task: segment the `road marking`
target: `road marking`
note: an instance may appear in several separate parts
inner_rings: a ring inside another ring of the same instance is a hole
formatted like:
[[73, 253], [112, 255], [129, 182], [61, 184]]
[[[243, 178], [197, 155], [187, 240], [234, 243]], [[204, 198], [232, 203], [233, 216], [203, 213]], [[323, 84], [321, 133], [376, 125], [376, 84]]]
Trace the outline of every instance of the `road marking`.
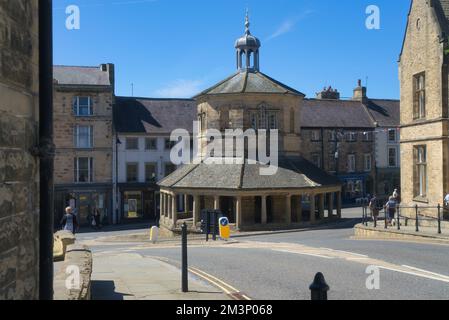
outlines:
[[333, 259], [335, 258], [331, 257], [323, 255], [313, 253], [303, 252], [296, 251], [283, 249], [271, 249], [274, 251], [289, 253], [303, 255], [310, 256], [327, 259]]
[[444, 275], [437, 273], [436, 273], [422, 269], [421, 269], [414, 267], [405, 265], [401, 265], [404, 267], [413, 270], [421, 272], [426, 273], [439, 277], [444, 278], [449, 280], [449, 276]]
[[379, 267], [379, 268], [392, 271], [406, 274], [415, 276], [444, 282], [449, 283], [449, 279], [445, 278], [444, 278], [428, 275], [421, 273], [410, 271], [405, 270], [397, 268], [392, 267], [380, 266]]
[[246, 300], [251, 300], [249, 297], [243, 294], [238, 290], [230, 285], [219, 279], [203, 271], [193, 267], [190, 267], [189, 270], [192, 273], [210, 282], [222, 290], [228, 295], [236, 299], [236, 297], [240, 296], [242, 297]]
[[[367, 255], [359, 254], [347, 251], [342, 250], [338, 250], [326, 248], [321, 248], [319, 249], [330, 250], [328, 251], [343, 253], [359, 257], [360, 258], [370, 258]], [[353, 259], [355, 259], [354, 257]]]

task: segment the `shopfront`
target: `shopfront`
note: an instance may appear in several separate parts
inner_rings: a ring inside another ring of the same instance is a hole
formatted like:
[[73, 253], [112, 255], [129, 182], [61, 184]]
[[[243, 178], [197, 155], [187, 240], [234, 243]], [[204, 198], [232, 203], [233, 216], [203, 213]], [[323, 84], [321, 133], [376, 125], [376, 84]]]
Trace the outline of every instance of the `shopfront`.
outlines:
[[121, 222], [130, 222], [142, 220], [155, 220], [158, 215], [158, 204], [159, 194], [154, 185], [144, 184], [119, 184], [119, 188], [121, 197]]
[[100, 214], [100, 220], [104, 226], [105, 225], [112, 223], [112, 187], [104, 185], [93, 186], [91, 185], [85, 187], [76, 185], [77, 186], [55, 186], [55, 216], [55, 228], [60, 228], [59, 224], [65, 212], [65, 208], [69, 206], [73, 208], [76, 215], [81, 226], [86, 226], [90, 224], [89, 218], [97, 210]]
[[338, 176], [339, 180], [343, 183], [342, 196], [342, 200], [344, 204], [348, 205], [357, 204], [361, 200], [367, 197], [370, 188], [367, 187], [367, 183], [370, 179], [369, 174], [360, 174], [358, 175], [352, 175]]

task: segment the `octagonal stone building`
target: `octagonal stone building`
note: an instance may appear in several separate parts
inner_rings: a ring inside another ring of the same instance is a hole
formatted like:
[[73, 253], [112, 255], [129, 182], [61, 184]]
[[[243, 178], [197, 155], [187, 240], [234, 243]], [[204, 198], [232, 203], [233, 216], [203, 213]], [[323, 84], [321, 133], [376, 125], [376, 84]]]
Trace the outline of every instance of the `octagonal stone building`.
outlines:
[[[198, 142], [201, 161], [185, 165], [158, 183], [160, 187], [160, 226], [173, 230], [179, 229], [181, 220], [187, 222], [191, 229], [198, 230], [201, 210], [206, 209], [219, 209], [237, 230], [261, 230], [281, 228], [294, 228], [306, 223], [310, 224], [341, 217], [341, 185], [338, 179], [315, 166], [301, 157], [301, 130], [300, 126], [301, 108], [305, 95], [300, 92], [277, 81], [261, 72], [259, 56], [261, 41], [251, 34], [249, 20], [247, 15], [245, 35], [235, 42], [236, 54], [237, 72], [228, 78], [194, 97], [197, 104], [199, 129]], [[228, 129], [278, 130], [278, 169], [274, 175], [261, 175], [260, 170], [264, 165], [257, 161], [247, 161], [251, 155], [246, 144], [244, 161], [230, 164], [206, 164], [204, 160], [209, 156], [205, 151], [209, 140], [205, 132], [211, 129], [216, 129], [223, 133]], [[178, 209], [181, 200], [185, 212], [180, 213]]]

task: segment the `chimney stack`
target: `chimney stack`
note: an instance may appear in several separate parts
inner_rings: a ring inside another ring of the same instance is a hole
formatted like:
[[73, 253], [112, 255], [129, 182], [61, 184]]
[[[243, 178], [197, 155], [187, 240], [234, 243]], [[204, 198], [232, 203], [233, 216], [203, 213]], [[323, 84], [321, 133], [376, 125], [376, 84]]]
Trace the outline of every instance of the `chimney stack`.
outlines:
[[363, 86], [362, 87], [362, 82], [359, 78], [358, 82], [358, 86], [354, 89], [353, 94], [353, 100], [358, 101], [365, 101], [367, 98], [367, 88]]
[[316, 94], [317, 99], [324, 100], [339, 100], [340, 98], [340, 94], [337, 89], [333, 89], [330, 85], [328, 88], [324, 88], [322, 91]]

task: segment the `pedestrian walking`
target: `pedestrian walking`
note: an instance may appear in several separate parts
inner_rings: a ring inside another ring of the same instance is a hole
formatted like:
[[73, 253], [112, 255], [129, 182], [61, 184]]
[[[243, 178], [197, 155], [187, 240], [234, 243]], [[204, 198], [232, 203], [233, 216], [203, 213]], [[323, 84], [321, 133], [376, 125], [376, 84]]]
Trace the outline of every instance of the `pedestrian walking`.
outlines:
[[73, 210], [70, 206], [65, 209], [66, 214], [63, 217], [61, 221], [62, 230], [69, 231], [73, 234], [75, 234], [78, 229], [79, 225], [78, 224], [77, 217], [73, 214]]
[[396, 199], [392, 196], [391, 196], [386, 204], [386, 208], [388, 224], [390, 226], [392, 226], [392, 222], [395, 216], [397, 205]]
[[100, 212], [98, 208], [94, 208], [94, 217], [95, 225], [97, 230], [101, 229], [101, 216]]
[[375, 194], [374, 196], [373, 194], [373, 198], [370, 200], [369, 205], [369, 206], [371, 213], [372, 218], [375, 223], [377, 223], [378, 218], [379, 214], [378, 200]]
[[395, 189], [392, 196], [393, 196], [393, 197], [396, 201], [397, 204], [400, 204], [401, 202], [400, 193], [399, 195], [398, 189]]

